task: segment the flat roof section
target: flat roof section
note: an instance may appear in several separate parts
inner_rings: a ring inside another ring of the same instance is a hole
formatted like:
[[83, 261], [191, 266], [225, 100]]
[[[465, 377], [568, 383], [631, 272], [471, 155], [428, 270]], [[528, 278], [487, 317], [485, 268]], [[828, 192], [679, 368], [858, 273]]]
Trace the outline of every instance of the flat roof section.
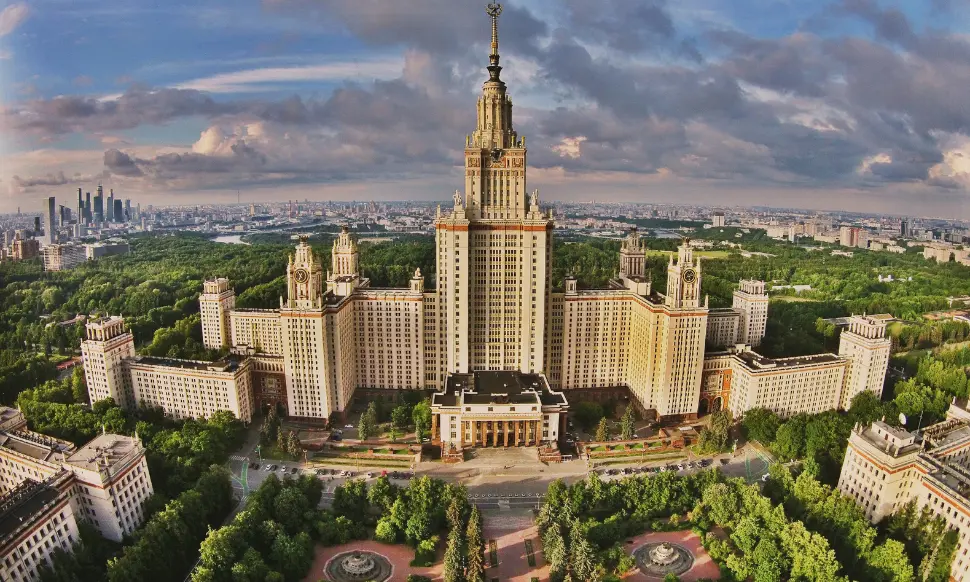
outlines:
[[0, 431], [0, 447], [43, 461], [49, 461], [58, 453], [68, 455], [73, 453], [75, 449], [74, 445], [70, 443], [28, 431]]
[[27, 478], [24, 482], [0, 498], [0, 543], [6, 542], [7, 538], [24, 526], [29, 524], [42, 515], [45, 507], [56, 501], [61, 494], [58, 490], [36, 481]]
[[775, 359], [763, 356], [752, 351], [744, 351], [734, 354], [750, 369], [755, 371], [764, 370], [772, 370], [794, 368], [811, 365], [815, 365], [839, 362], [843, 360], [841, 357], [831, 353]]
[[141, 448], [135, 438], [126, 436], [108, 433], [98, 436], [87, 443], [68, 458], [67, 463], [73, 466], [93, 471], [99, 471], [104, 468], [108, 468], [126, 460], [127, 456]]
[[234, 372], [240, 367], [241, 363], [244, 358], [230, 356], [222, 359], [211, 362], [178, 359], [150, 356], [137, 356], [133, 359], [136, 363], [173, 368], [187, 369], [203, 371], [228, 372]]

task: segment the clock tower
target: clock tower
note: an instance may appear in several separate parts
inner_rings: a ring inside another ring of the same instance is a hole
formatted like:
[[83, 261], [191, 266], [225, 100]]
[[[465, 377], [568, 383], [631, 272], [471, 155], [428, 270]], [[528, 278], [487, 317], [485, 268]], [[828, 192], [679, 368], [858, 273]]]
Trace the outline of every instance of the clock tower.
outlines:
[[671, 255], [668, 265], [667, 293], [665, 299], [665, 304], [670, 307], [677, 308], [696, 308], [700, 306], [701, 273], [700, 259], [693, 258], [693, 250], [689, 239], [685, 239], [682, 245], [678, 247], [677, 257]]
[[320, 308], [322, 304], [323, 285], [322, 268], [321, 264], [316, 258], [305, 236], [301, 236], [295, 254], [290, 255], [287, 271], [287, 285], [288, 295], [285, 304], [281, 298], [281, 307], [286, 307], [298, 309], [307, 309]]

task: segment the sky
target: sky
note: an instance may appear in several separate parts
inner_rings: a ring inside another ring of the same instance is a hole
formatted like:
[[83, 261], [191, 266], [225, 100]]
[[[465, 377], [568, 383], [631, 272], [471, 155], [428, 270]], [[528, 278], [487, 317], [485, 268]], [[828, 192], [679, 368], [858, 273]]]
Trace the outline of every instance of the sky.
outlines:
[[[118, 196], [151, 205], [284, 200], [448, 200], [461, 185], [464, 137], [475, 129], [475, 101], [485, 80], [490, 27], [482, 0], [206, 0], [198, 2], [47, 0], [0, 2], [0, 212], [38, 208], [46, 195], [72, 200], [78, 187], [92, 192], [100, 180]], [[970, 0], [819, 0], [516, 0], [506, 2], [498, 25], [503, 72], [512, 99], [515, 129], [528, 140], [529, 188], [540, 188], [543, 200], [637, 202], [790, 207], [970, 219]]]

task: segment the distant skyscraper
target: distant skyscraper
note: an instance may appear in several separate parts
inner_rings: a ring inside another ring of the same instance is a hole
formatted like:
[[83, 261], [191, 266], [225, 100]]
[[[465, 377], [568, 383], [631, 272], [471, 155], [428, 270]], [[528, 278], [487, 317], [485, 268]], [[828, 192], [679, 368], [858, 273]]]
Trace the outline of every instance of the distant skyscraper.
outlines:
[[84, 205], [82, 188], [78, 187], [77, 210], [77, 219], [79, 223], [84, 222]]
[[56, 204], [55, 197], [52, 196], [47, 198], [46, 215], [46, 230], [45, 232], [48, 244], [52, 244], [56, 243], [56, 234], [57, 230], [56, 223]]
[[124, 215], [125, 213], [124, 219], [126, 222], [132, 220], [131, 209], [131, 203], [130, 199], [125, 199], [124, 204]]
[[908, 236], [909, 233], [908, 228], [908, 224], [906, 220], [902, 220], [900, 223], [900, 234], [903, 238], [904, 237]]
[[89, 223], [93, 221], [93, 213], [91, 193], [87, 191], [86, 196], [84, 218], [85, 222]]
[[712, 217], [712, 226], [716, 228], [725, 226], [725, 216], [723, 212], [715, 212]]
[[113, 199], [113, 217], [115, 222], [124, 222], [124, 213], [122, 200], [118, 199]]
[[114, 207], [115, 209], [114, 200], [113, 189], [111, 189], [108, 196], [107, 200], [106, 211], [106, 219], [108, 222], [112, 222], [116, 220], [115, 218]]
[[104, 202], [103, 187], [99, 184], [97, 189], [97, 193], [94, 199], [94, 221], [100, 223], [104, 222], [105, 217], [104, 208]]

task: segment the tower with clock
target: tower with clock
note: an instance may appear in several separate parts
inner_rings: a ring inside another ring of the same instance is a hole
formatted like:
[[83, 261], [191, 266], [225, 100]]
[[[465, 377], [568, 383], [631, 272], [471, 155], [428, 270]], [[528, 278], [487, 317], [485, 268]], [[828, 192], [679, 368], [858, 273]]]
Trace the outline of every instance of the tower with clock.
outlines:
[[287, 286], [288, 294], [285, 302], [281, 297], [281, 307], [287, 307], [295, 309], [313, 309], [322, 307], [323, 284], [322, 269], [321, 264], [314, 254], [311, 247], [307, 243], [307, 238], [303, 236], [296, 248], [295, 253], [290, 255], [287, 271]]
[[671, 255], [668, 265], [667, 293], [665, 299], [665, 304], [670, 307], [677, 308], [696, 308], [700, 306], [701, 273], [700, 258], [694, 259], [690, 239], [685, 239], [682, 245], [678, 247], [677, 257]]

